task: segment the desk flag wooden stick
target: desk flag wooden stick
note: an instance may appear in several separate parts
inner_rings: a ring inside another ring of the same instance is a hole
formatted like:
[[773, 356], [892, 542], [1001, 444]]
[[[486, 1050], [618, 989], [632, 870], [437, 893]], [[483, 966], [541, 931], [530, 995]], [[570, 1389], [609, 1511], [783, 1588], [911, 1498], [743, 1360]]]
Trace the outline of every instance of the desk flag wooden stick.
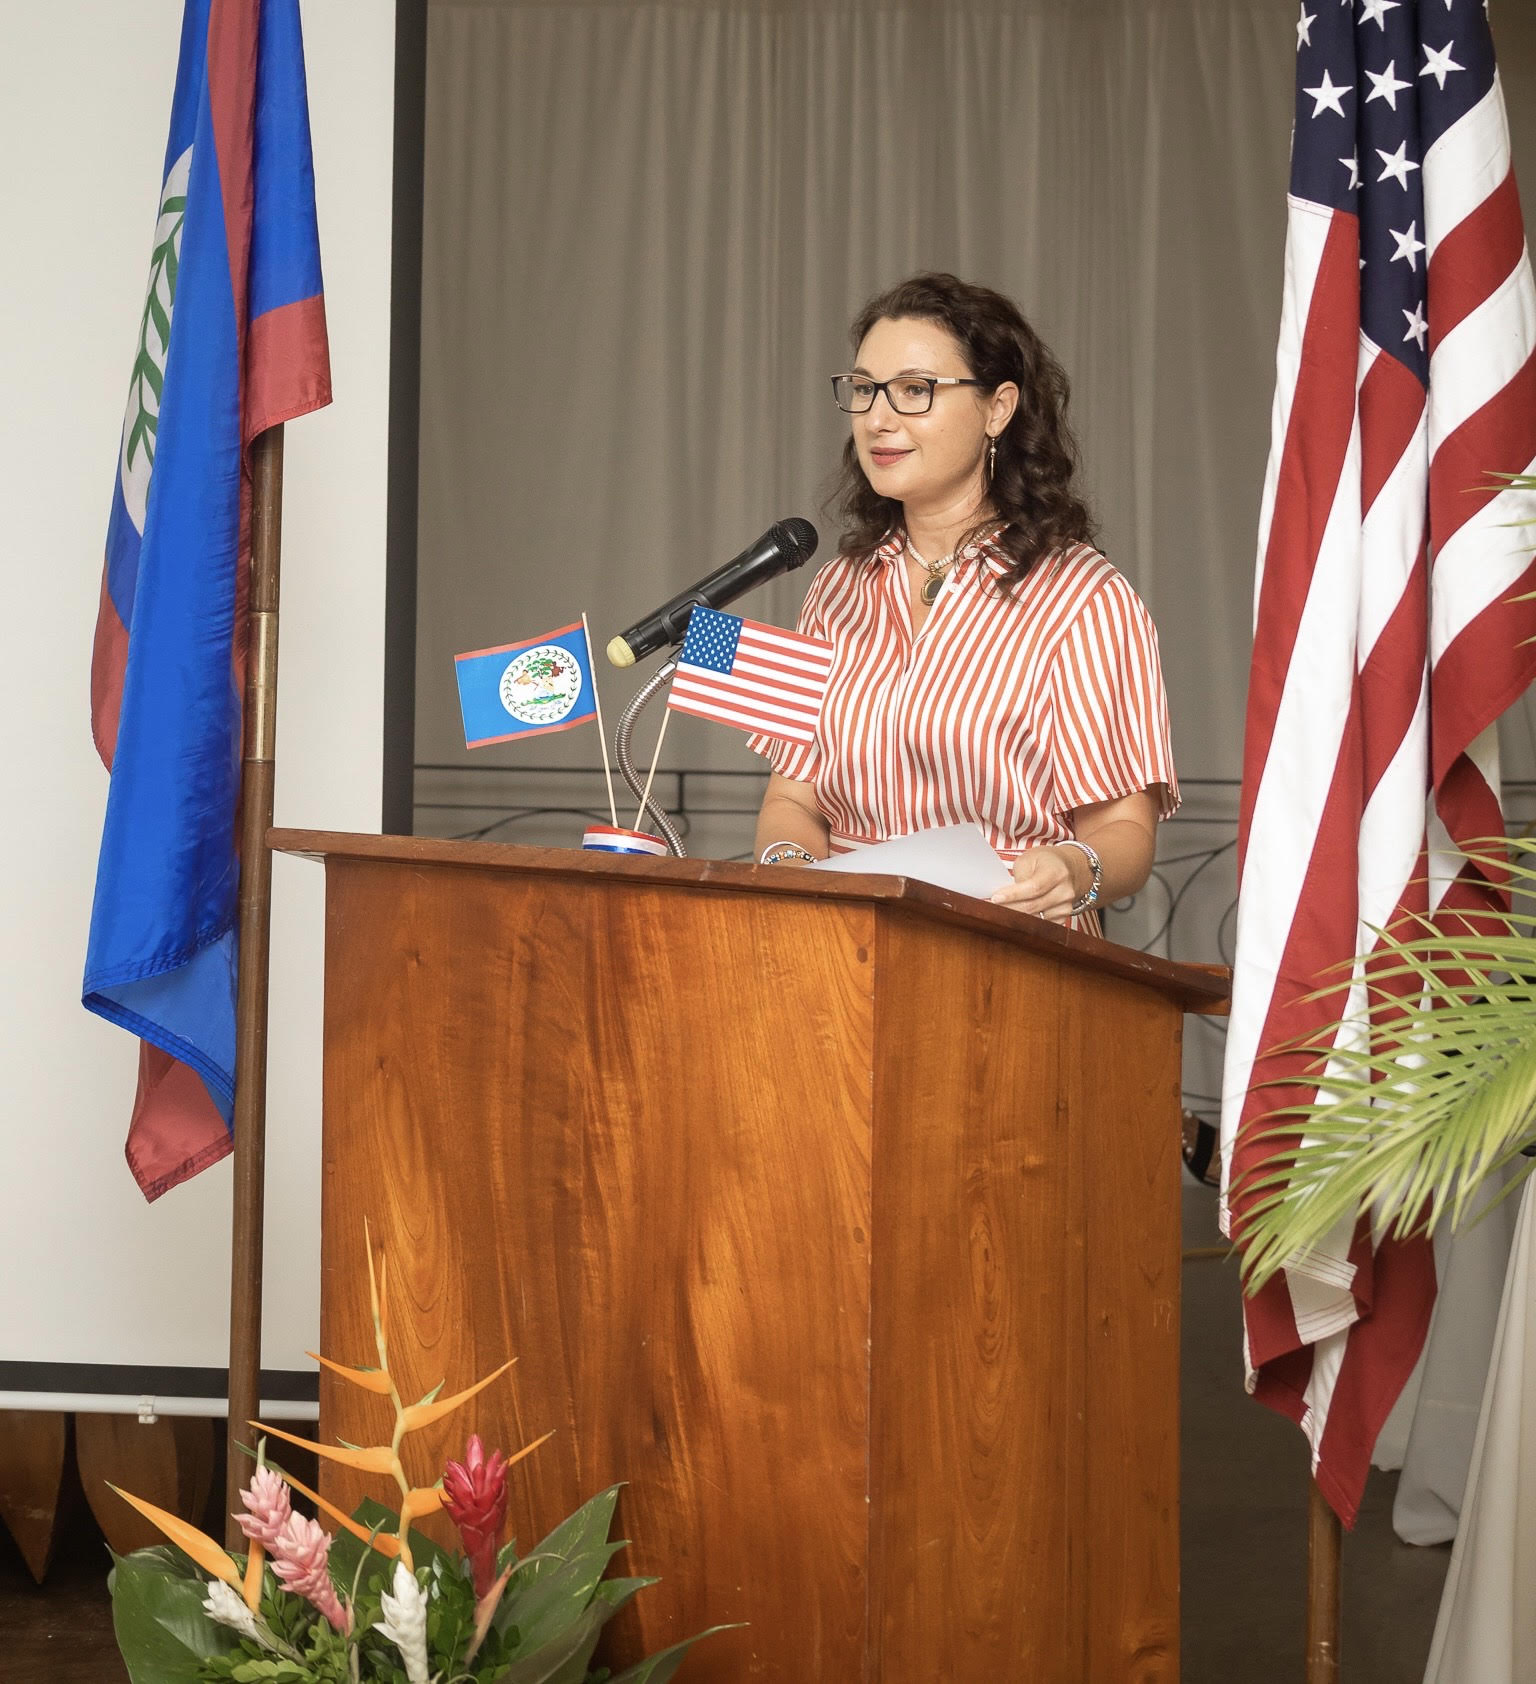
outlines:
[[587, 649], [588, 665], [592, 675], [594, 701], [600, 738], [601, 756], [610, 811], [610, 819], [614, 829], [618, 829], [615, 799], [607, 747], [606, 733], [601, 711], [600, 697], [596, 675], [597, 671], [592, 654], [590, 631], [587, 613], [583, 610], [582, 623]]
[[662, 746], [671, 712], [669, 708], [664, 710], [652, 761], [634, 827], [637, 830], [643, 830], [645, 815], [649, 806], [652, 786], [661, 755]]

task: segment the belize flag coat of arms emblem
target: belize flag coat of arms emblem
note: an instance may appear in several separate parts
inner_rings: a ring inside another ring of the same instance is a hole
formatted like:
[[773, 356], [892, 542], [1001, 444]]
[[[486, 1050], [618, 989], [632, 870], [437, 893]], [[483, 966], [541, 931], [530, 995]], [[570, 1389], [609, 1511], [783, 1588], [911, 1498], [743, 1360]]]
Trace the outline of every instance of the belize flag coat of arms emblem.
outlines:
[[229, 1152], [234, 1095], [237, 857], [251, 495], [249, 445], [260, 432], [329, 402], [330, 380], [298, 0], [186, 0], [158, 218], [119, 454], [92, 668], [92, 718], [96, 745], [111, 774], [83, 985], [84, 1005], [140, 1038], [140, 1075], [126, 1149], [129, 1166], [145, 1196], [152, 1199]]

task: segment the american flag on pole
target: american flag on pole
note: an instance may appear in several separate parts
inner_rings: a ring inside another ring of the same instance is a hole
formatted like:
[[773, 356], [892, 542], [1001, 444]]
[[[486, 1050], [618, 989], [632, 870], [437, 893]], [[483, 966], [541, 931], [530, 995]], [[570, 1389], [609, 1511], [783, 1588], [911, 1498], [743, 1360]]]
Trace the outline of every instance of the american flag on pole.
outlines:
[[[1335, 966], [1370, 948], [1372, 932], [1414, 912], [1444, 920], [1499, 903], [1502, 889], [1464, 857], [1467, 846], [1502, 832], [1495, 722], [1536, 677], [1536, 603], [1515, 600], [1536, 587], [1529, 537], [1509, 524], [1536, 518], [1530, 495], [1499, 487], [1491, 475], [1529, 470], [1536, 461], [1536, 298], [1510, 156], [1504, 104], [1483, 0], [1305, 0], [1300, 12], [1286, 268], [1270, 461], [1262, 502], [1239, 845], [1240, 894], [1235, 979], [1224, 1085], [1225, 1221], [1241, 1242], [1246, 1177], [1283, 1148], [1263, 1127], [1278, 1107], [1312, 1098], [1305, 1055], [1273, 1050], [1318, 1033], [1362, 1000], [1359, 973], [1322, 999], [1307, 999]], [[1303, 1425], [1320, 1489], [1347, 1524], [1353, 1524], [1377, 1434], [1421, 1351], [1437, 1287], [1429, 1240], [1376, 1243], [1363, 1220], [1291, 1265], [1245, 1306], [1249, 1390]]]
[[829, 641], [777, 628], [701, 606], [693, 608], [668, 702], [669, 708], [794, 743], [809, 744], [813, 739], [830, 672], [834, 645]]

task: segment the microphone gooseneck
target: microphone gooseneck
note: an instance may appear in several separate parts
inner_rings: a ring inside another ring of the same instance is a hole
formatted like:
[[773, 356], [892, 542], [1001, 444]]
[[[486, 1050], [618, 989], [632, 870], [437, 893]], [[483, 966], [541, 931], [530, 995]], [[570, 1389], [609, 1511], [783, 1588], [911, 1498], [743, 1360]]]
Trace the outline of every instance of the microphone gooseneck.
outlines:
[[757, 541], [707, 577], [677, 595], [607, 644], [607, 658], [615, 667], [629, 667], [659, 648], [675, 646], [684, 639], [693, 609], [701, 605], [720, 610], [751, 589], [800, 566], [815, 552], [819, 537], [812, 523], [799, 516], [777, 522]]

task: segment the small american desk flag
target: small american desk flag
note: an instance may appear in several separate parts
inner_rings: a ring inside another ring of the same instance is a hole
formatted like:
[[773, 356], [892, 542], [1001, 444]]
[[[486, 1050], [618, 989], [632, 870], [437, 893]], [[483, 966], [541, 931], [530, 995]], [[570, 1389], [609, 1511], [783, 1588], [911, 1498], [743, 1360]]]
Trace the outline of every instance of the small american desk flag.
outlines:
[[829, 641], [790, 632], [701, 606], [694, 607], [667, 706], [745, 730], [803, 744], [812, 742], [830, 674], [833, 646]]

